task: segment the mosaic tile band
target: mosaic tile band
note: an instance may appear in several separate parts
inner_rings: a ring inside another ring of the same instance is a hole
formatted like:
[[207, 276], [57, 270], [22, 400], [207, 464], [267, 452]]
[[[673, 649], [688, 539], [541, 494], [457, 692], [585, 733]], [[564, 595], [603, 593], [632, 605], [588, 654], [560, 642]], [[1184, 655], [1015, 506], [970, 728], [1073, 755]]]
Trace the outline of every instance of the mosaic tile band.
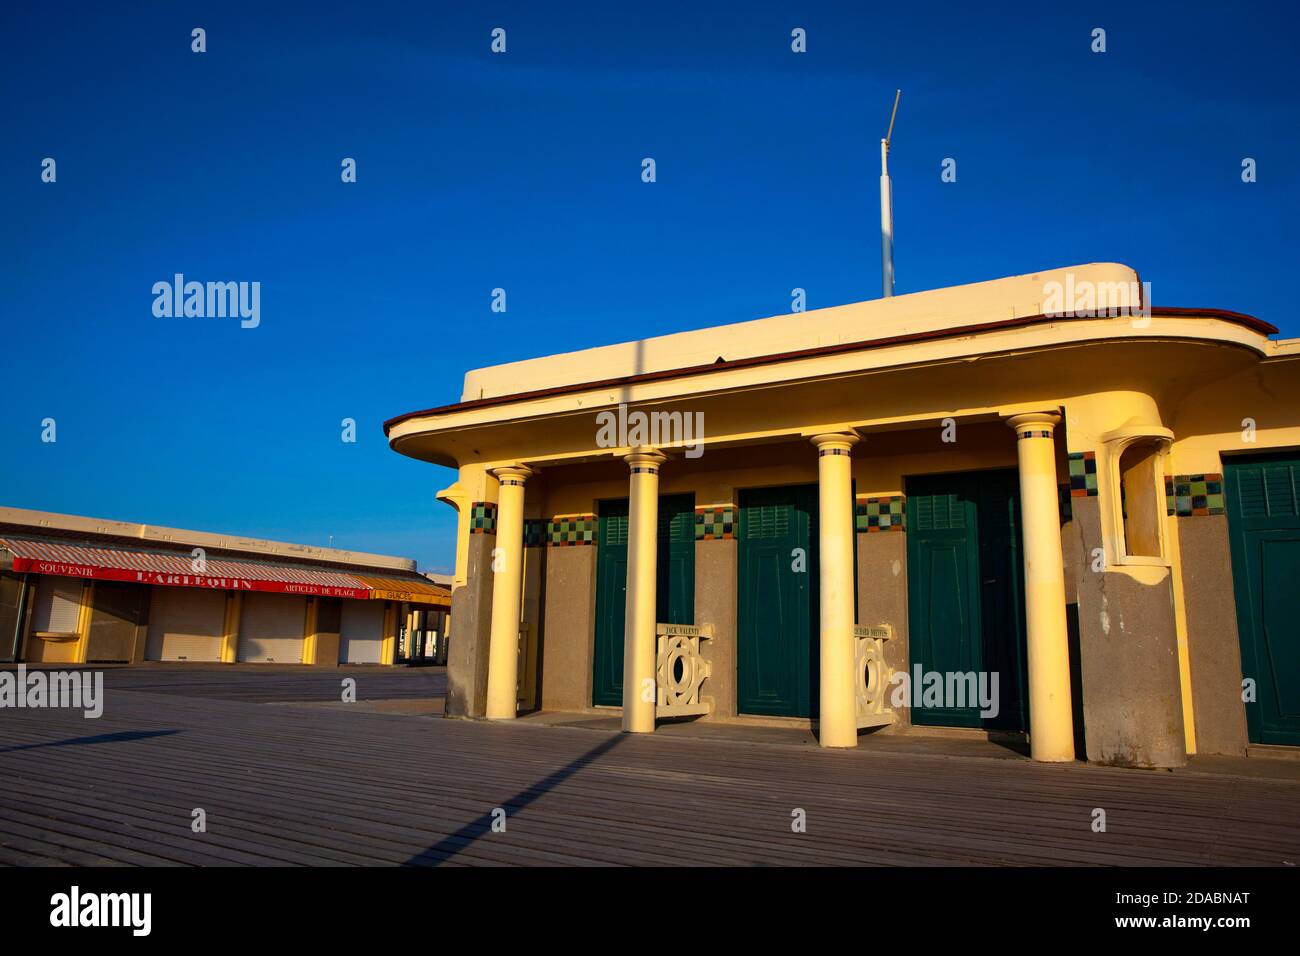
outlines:
[[1165, 476], [1167, 515], [1180, 517], [1222, 515], [1227, 513], [1222, 474], [1216, 473]]
[[590, 546], [596, 544], [597, 518], [595, 514], [583, 514], [581, 515], [555, 516], [546, 523], [545, 536], [547, 547], [557, 547]]
[[854, 517], [855, 532], [860, 533], [901, 532], [906, 531], [905, 498], [902, 494], [885, 497], [874, 497], [860, 496], [855, 500]]
[[1072, 497], [1089, 497], [1098, 495], [1097, 484], [1097, 470], [1095, 451], [1071, 452], [1069, 456], [1070, 489]]
[[695, 512], [695, 527], [694, 536], [696, 541], [734, 539], [736, 529], [736, 515], [734, 505], [696, 507]]
[[469, 534], [496, 534], [497, 506], [495, 502], [474, 502], [471, 506]]

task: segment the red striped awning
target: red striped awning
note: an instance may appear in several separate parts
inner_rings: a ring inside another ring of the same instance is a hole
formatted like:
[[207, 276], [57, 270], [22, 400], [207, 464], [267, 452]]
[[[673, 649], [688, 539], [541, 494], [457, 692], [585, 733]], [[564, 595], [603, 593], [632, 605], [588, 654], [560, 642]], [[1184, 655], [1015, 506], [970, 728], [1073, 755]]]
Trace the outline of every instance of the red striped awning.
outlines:
[[0, 546], [14, 555], [13, 571], [157, 585], [268, 592], [368, 599], [371, 587], [356, 578], [343, 572], [311, 569], [292, 565], [231, 560], [226, 558], [208, 558], [201, 564], [189, 554], [140, 551], [72, 544], [43, 540], [0, 538]]

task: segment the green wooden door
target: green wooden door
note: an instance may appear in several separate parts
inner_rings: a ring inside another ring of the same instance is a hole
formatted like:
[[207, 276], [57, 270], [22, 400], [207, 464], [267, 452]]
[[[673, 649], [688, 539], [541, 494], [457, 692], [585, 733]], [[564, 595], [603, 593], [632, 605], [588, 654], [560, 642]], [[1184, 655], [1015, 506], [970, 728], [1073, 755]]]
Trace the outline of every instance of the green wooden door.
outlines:
[[[939, 706], [913, 706], [912, 719], [916, 724], [1015, 730], [1027, 730], [1027, 688], [1018, 477], [1014, 470], [925, 476], [907, 480], [908, 619], [909, 652], [914, 684], [916, 667], [944, 675], [945, 687], [948, 673], [998, 674], [997, 716], [982, 719], [978, 702], [968, 699], [964, 707], [948, 706], [956, 702], [944, 699]], [[913, 688], [914, 701], [925, 687]]]
[[1028, 731], [1027, 647], [1018, 471], [1012, 469], [980, 473], [979, 494], [976, 508], [980, 557], [980, 614], [982, 665], [985, 670], [999, 673], [998, 715], [980, 721], [986, 729]]
[[738, 528], [738, 651], [737, 690], [738, 711], [747, 714], [803, 717], [815, 716], [817, 693], [817, 499], [816, 485], [741, 491]]
[[1225, 491], [1230, 533], [1234, 584], [1244, 677], [1256, 681], [1256, 701], [1246, 705], [1249, 737], [1253, 743], [1300, 745], [1300, 629], [1300, 491], [1300, 455], [1284, 453], [1229, 460], [1225, 467]]
[[[626, 585], [627, 580], [629, 503], [627, 499], [600, 502], [598, 517], [596, 627], [593, 667], [592, 701], [594, 705], [622, 706]], [[661, 496], [658, 503], [657, 622], [694, 624], [694, 495]]]
[[627, 568], [628, 560], [628, 528], [629, 504], [627, 499], [600, 502], [597, 533], [596, 622], [593, 666], [592, 705], [622, 706], [623, 651]]

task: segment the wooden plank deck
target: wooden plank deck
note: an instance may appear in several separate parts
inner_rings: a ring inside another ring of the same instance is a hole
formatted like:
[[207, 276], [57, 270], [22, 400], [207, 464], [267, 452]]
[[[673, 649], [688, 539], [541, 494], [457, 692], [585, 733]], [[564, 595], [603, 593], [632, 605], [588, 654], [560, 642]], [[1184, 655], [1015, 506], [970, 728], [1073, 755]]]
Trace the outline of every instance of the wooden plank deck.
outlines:
[[[181, 668], [109, 670], [104, 717], [88, 721], [72, 710], [0, 710], [0, 863], [100, 865], [239, 864], [369, 865], [652, 864], [1295, 864], [1300, 862], [1300, 782], [1291, 775], [1138, 771], [873, 748], [831, 753], [811, 747], [667, 734], [644, 738], [524, 721], [506, 725], [373, 712], [336, 705], [340, 676], [356, 676], [362, 700], [416, 698], [443, 691], [440, 670]], [[1107, 810], [1108, 833], [1091, 832], [1092, 808]], [[190, 832], [192, 809], [207, 811], [207, 833]], [[495, 807], [508, 811], [507, 832], [490, 832]], [[807, 811], [807, 833], [791, 832], [791, 811]]]

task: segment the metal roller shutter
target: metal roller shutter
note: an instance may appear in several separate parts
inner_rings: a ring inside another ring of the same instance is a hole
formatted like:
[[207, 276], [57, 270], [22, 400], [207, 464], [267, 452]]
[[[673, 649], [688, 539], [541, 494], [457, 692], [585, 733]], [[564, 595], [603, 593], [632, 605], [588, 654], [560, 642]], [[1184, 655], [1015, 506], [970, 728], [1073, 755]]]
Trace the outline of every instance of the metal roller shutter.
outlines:
[[343, 603], [340, 642], [340, 663], [381, 663], [385, 602], [376, 600], [366, 601], [347, 600]]
[[238, 652], [238, 661], [288, 664], [301, 663], [304, 651], [304, 633], [306, 621], [306, 597], [253, 592], [244, 595]]
[[146, 656], [148, 660], [220, 662], [221, 658], [226, 602], [226, 593], [220, 590], [156, 586], [153, 590], [149, 621], [149, 633]]
[[77, 632], [83, 586], [81, 579], [50, 576], [41, 576], [38, 587], [36, 601], [33, 611], [33, 632], [40, 633], [70, 634]]

